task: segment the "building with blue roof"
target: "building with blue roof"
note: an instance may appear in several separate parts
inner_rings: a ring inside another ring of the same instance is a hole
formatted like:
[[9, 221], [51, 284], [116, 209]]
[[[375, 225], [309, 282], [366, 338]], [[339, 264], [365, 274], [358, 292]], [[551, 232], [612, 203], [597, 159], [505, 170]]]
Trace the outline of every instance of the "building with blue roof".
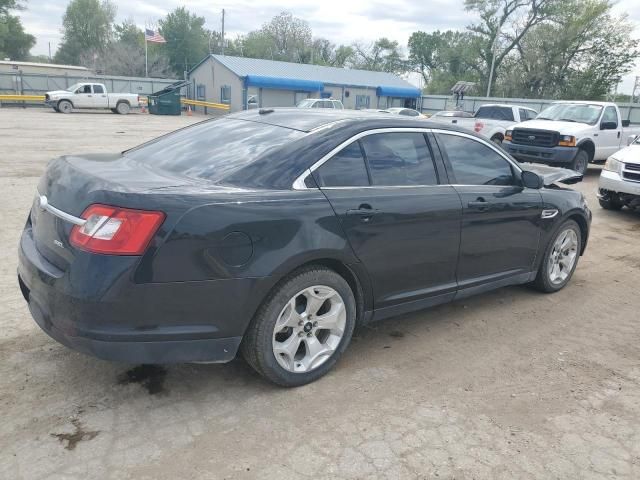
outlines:
[[414, 108], [419, 107], [421, 93], [418, 88], [396, 75], [391, 73], [351, 69], [250, 58], [218, 55], [210, 54], [188, 72], [188, 77], [191, 83], [191, 96], [197, 100], [228, 104], [231, 112], [252, 108], [281, 107], [292, 107], [307, 98], [330, 98], [341, 100], [346, 108], [355, 109], [403, 107]]

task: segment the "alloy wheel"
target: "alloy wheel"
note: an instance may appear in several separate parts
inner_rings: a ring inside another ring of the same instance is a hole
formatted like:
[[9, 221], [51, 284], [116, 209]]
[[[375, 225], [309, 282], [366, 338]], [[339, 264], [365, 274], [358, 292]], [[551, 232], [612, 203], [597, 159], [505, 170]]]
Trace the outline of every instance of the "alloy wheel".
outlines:
[[282, 310], [276, 322], [273, 334], [272, 345], [274, 356], [281, 367], [290, 372], [301, 373], [309, 372], [316, 369], [330, 358], [338, 348], [343, 337], [346, 323], [346, 311], [344, 301], [338, 292], [330, 287], [322, 285], [315, 285], [300, 291], [289, 300]]
[[566, 229], [559, 234], [554, 243], [553, 248], [549, 256], [549, 280], [556, 285], [564, 283], [571, 273], [578, 257], [578, 240], [577, 233], [572, 229]]

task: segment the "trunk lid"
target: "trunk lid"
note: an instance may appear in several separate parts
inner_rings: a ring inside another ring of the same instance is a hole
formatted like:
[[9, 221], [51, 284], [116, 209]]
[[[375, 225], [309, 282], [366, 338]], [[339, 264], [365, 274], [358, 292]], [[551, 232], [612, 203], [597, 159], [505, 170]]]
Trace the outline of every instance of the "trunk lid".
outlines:
[[156, 209], [165, 211], [169, 221], [169, 214], [181, 214], [180, 203], [173, 194], [163, 195], [165, 202], [151, 199], [153, 192], [194, 190], [201, 191], [203, 180], [182, 177], [166, 172], [155, 170], [118, 154], [99, 154], [95, 155], [61, 157], [51, 161], [39, 183], [32, 208], [30, 218], [36, 248], [46, 259], [60, 269], [65, 270], [76, 254], [75, 250], [69, 243], [69, 237], [73, 224], [56, 216], [40, 207], [40, 196], [45, 196], [48, 204], [63, 212], [78, 218], [89, 205], [97, 203], [150, 210]]

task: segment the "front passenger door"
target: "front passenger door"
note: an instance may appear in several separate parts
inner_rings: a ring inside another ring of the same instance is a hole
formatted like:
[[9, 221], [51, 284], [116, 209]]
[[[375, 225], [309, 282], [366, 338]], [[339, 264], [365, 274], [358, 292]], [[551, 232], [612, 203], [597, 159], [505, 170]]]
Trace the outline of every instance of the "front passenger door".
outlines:
[[449, 172], [449, 179], [460, 196], [463, 208], [460, 251], [457, 273], [457, 278], [460, 289], [469, 288], [521, 275], [525, 276], [531, 272], [539, 248], [542, 198], [538, 190], [524, 188], [519, 180], [520, 171], [492, 146], [472, 136], [453, 132], [443, 133], [436, 135]]

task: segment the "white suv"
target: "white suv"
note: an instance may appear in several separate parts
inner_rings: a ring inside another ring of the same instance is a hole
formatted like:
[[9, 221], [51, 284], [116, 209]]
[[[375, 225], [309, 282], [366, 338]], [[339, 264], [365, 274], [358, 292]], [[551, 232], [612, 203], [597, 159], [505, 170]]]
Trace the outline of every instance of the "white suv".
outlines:
[[297, 104], [297, 108], [325, 108], [340, 109], [344, 109], [343, 103], [339, 100], [331, 99], [320, 99], [308, 98], [301, 101]]

